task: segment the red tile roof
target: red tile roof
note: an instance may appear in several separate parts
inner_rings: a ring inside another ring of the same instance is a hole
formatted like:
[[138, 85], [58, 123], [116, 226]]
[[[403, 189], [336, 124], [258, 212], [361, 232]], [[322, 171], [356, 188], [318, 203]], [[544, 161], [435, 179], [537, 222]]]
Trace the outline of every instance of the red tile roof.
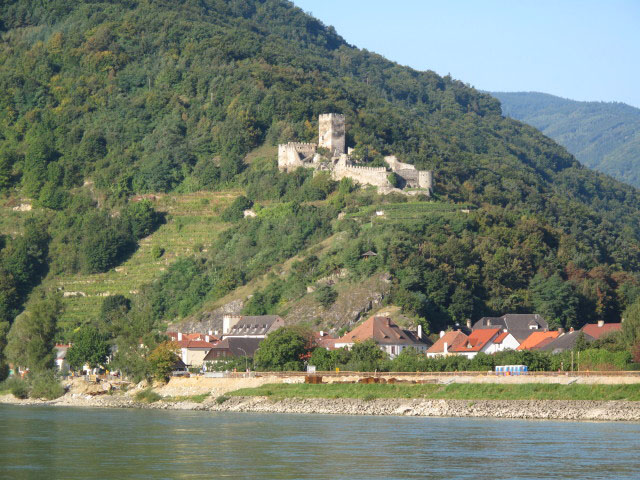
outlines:
[[587, 324], [583, 326], [581, 330], [586, 334], [589, 335], [595, 339], [599, 339], [606, 334], [617, 331], [620, 331], [622, 327], [622, 323], [604, 323], [604, 325], [600, 326], [597, 324]]
[[447, 349], [450, 350], [457, 345], [466, 341], [467, 337], [463, 332], [459, 331], [449, 331], [443, 336], [438, 339], [427, 351], [427, 353], [437, 354], [444, 353], [444, 344], [447, 343]]
[[517, 350], [527, 350], [534, 349], [543, 342], [545, 342], [545, 344], [550, 343], [547, 340], [551, 341], [559, 336], [559, 331], [534, 331], [521, 343]]
[[498, 328], [492, 329], [485, 329], [474, 330], [467, 338], [464, 342], [451, 349], [450, 351], [458, 353], [465, 352], [479, 352], [484, 347], [502, 331]]
[[427, 343], [417, 338], [416, 334], [402, 329], [387, 317], [372, 316], [360, 325], [337, 340], [338, 344], [344, 343], [349, 344], [372, 339], [377, 343], [383, 345], [420, 345]]
[[184, 340], [176, 342], [180, 348], [211, 348], [216, 344], [212, 342], [207, 342], [203, 340]]

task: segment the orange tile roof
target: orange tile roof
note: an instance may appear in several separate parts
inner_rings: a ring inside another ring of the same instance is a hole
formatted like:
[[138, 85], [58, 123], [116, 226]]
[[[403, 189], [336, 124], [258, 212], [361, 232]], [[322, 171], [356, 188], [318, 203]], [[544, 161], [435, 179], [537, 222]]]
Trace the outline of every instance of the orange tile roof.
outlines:
[[500, 333], [501, 329], [497, 328], [493, 329], [485, 329], [472, 330], [472, 333], [467, 337], [466, 341], [458, 345], [450, 351], [459, 353], [460, 352], [479, 352], [483, 347]]
[[207, 342], [203, 340], [184, 340], [176, 342], [180, 348], [211, 348], [216, 344], [212, 342]]
[[456, 346], [466, 341], [467, 337], [463, 332], [457, 330], [447, 332], [444, 336], [440, 337], [427, 351], [427, 353], [437, 354], [438, 353], [444, 353], [444, 344], [447, 343], [448, 350], [450, 350]]
[[586, 334], [596, 339], [600, 338], [606, 334], [617, 331], [620, 331], [622, 327], [622, 323], [606, 323], [600, 327], [598, 324], [587, 324], [583, 326], [581, 330]]
[[517, 350], [528, 350], [533, 349], [543, 342], [550, 343], [545, 340], [553, 340], [559, 336], [559, 331], [534, 331], [520, 344]]
[[509, 334], [508, 332], [502, 332], [493, 340], [494, 344], [501, 344], [503, 341]]

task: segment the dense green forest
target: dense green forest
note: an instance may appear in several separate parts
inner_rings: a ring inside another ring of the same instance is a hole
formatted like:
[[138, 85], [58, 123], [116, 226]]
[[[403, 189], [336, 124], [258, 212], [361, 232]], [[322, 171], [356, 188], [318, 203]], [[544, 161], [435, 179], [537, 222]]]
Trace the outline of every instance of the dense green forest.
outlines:
[[[583, 167], [563, 148], [532, 127], [502, 116], [499, 101], [454, 79], [401, 66], [375, 54], [350, 46], [333, 30], [284, 0], [84, 1], [15, 1], [0, 4], [0, 192], [6, 201], [27, 198], [40, 208], [20, 230], [8, 228], [0, 243], [0, 329], [0, 348], [10, 324], [17, 333], [37, 314], [17, 316], [27, 300], [27, 311], [42, 312], [48, 284], [41, 281], [67, 271], [101, 272], [120, 264], [162, 221], [150, 201], [133, 202], [137, 193], [241, 189], [245, 195], [223, 215], [232, 224], [210, 248], [174, 263], [130, 302], [123, 298], [107, 303], [99, 317], [84, 320], [118, 345], [122, 364], [134, 369], [141, 337], [152, 347], [165, 323], [197, 312], [206, 301], [219, 298], [333, 234], [338, 240], [326, 254], [305, 256], [286, 276], [274, 278], [247, 304], [247, 312], [277, 313], [286, 300], [304, 295], [308, 283], [344, 268], [354, 282], [381, 271], [390, 272], [393, 286], [389, 299], [433, 331], [472, 316], [538, 310], [556, 325], [575, 326], [598, 319], [615, 320], [638, 298], [640, 191]], [[246, 162], [247, 154], [264, 144], [315, 140], [318, 113], [341, 112], [347, 116], [347, 145], [366, 152], [362, 161], [378, 162], [381, 155], [396, 154], [403, 161], [435, 171], [436, 187], [433, 199], [381, 196], [374, 191], [305, 171], [278, 173], [275, 158]], [[360, 213], [377, 204], [402, 205], [410, 214], [386, 224], [363, 222]], [[73, 339], [74, 329], [57, 332], [46, 341]], [[253, 204], [258, 217], [243, 220], [238, 212]], [[360, 255], [371, 248], [379, 255], [366, 263]], [[334, 295], [325, 289], [320, 300], [328, 305]], [[9, 333], [9, 343], [27, 337]], [[456, 205], [468, 206], [469, 213], [460, 213]]]
[[492, 95], [501, 101], [503, 114], [534, 126], [566, 148], [583, 164], [634, 186], [640, 187], [640, 109], [622, 103], [608, 102], [592, 102], [574, 101], [538, 92], [493, 92]]

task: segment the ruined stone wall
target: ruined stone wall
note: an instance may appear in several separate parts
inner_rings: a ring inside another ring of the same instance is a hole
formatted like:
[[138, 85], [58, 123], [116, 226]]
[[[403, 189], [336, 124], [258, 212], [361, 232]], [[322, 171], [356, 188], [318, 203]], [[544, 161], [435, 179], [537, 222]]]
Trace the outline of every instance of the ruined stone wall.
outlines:
[[328, 114], [321, 114], [319, 117], [319, 146], [326, 148], [331, 152], [331, 156], [339, 156], [345, 153], [345, 116], [341, 114], [330, 113]]
[[337, 182], [343, 178], [349, 178], [361, 184], [368, 184], [380, 187], [389, 187], [390, 185], [387, 177], [390, 172], [387, 172], [385, 167], [367, 167], [351, 165], [344, 166], [337, 164], [332, 173], [332, 176]]
[[410, 164], [405, 163], [398, 161], [396, 156], [385, 156], [384, 159], [390, 167], [392, 171], [397, 172], [403, 170], [416, 170], [415, 166]]
[[288, 142], [290, 143], [278, 145], [278, 168], [283, 171], [292, 171], [299, 167], [304, 165], [302, 160], [313, 156], [317, 149], [317, 145], [313, 143], [306, 143]]

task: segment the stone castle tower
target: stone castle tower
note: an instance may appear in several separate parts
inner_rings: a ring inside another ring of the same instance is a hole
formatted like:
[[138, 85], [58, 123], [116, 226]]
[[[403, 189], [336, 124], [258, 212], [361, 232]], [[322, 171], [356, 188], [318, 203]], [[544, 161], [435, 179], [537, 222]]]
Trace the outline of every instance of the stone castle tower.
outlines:
[[330, 113], [328, 114], [321, 114], [319, 117], [319, 147], [323, 147], [328, 149], [333, 157], [337, 157], [345, 153], [345, 116], [342, 114]]

